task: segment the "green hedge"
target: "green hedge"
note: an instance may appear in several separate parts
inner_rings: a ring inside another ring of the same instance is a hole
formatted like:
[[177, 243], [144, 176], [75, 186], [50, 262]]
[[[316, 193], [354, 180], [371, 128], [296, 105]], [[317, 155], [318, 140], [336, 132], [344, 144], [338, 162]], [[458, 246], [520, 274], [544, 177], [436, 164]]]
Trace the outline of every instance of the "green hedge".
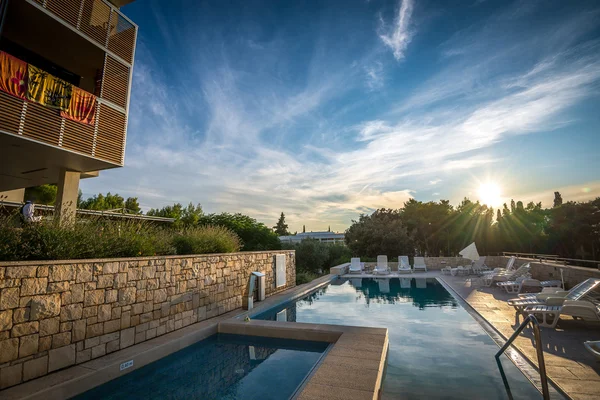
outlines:
[[49, 220], [36, 223], [20, 225], [14, 215], [0, 217], [0, 261], [47, 260], [130, 257], [149, 256], [159, 255], [223, 253], [240, 251], [240, 239], [235, 233], [225, 227], [200, 226], [179, 231], [169, 227], [160, 227], [148, 222], [127, 220], [119, 221], [111, 221], [104, 219], [79, 219], [72, 226], [61, 226]]

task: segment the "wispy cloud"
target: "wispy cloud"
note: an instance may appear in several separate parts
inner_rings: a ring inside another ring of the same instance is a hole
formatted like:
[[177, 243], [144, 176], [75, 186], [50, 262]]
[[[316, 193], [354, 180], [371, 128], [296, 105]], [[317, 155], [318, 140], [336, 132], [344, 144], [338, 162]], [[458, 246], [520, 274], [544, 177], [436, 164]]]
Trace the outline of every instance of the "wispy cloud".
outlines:
[[436, 185], [442, 181], [442, 180], [438, 178], [439, 179], [430, 180], [429, 183], [431, 185]]
[[387, 47], [389, 47], [393, 52], [394, 57], [399, 61], [405, 58], [405, 51], [412, 39], [414, 33], [411, 29], [411, 18], [414, 5], [413, 0], [401, 0], [398, 13], [391, 28], [387, 33], [380, 33], [379, 37]]

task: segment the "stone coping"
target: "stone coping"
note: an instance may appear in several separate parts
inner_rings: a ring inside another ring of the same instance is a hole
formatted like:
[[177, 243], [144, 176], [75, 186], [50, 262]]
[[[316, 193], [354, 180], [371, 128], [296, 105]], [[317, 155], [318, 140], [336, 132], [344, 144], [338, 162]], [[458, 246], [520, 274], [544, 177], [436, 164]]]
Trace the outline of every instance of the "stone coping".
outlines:
[[192, 258], [215, 257], [260, 254], [275, 254], [294, 253], [296, 250], [266, 250], [264, 251], [252, 251], [244, 252], [222, 253], [195, 254], [191, 255], [164, 255], [137, 257], [115, 258], [78, 259], [54, 260], [38, 260], [16, 261], [0, 261], [0, 267], [15, 266], [46, 265], [58, 265], [71, 264], [94, 263], [122, 262], [139, 261], [146, 261], [160, 259], [187, 259]]
[[219, 324], [219, 332], [224, 333], [301, 340], [324, 341], [333, 344], [302, 386], [296, 398], [300, 400], [361, 400], [365, 399], [378, 400], [380, 394], [389, 343], [387, 328], [355, 327], [349, 326], [253, 320], [246, 322], [229, 320]]

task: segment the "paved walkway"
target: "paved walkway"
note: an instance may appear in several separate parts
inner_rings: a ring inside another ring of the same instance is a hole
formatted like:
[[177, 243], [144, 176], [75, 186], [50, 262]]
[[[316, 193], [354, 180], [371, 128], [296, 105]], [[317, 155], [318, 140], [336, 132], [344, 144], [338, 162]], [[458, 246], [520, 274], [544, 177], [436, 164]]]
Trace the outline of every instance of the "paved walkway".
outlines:
[[[556, 329], [542, 328], [542, 339], [545, 360], [548, 377], [567, 394], [572, 398], [577, 400], [592, 399], [600, 399], [600, 363], [585, 349], [583, 342], [589, 340], [600, 340], [600, 323], [576, 321], [568, 317], [562, 317]], [[465, 277], [441, 275], [440, 277], [447, 283], [499, 332], [507, 339], [523, 320], [521, 316], [517, 316], [514, 309], [506, 304], [506, 300], [517, 296], [505, 293], [498, 288], [488, 288], [473, 284]], [[537, 366], [537, 359], [532, 329], [528, 328], [513, 342], [517, 349], [533, 363]]]

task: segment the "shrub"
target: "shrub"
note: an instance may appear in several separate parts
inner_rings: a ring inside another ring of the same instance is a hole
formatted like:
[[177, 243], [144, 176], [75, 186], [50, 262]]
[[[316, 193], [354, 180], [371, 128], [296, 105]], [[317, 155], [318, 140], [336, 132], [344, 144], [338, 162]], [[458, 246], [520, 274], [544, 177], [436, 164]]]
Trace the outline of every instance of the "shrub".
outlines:
[[225, 213], [215, 214], [203, 215], [199, 220], [199, 224], [204, 225], [216, 225], [225, 227], [236, 233], [241, 240], [242, 248], [243, 251], [277, 250], [281, 248], [281, 243], [277, 235], [269, 228], [263, 224], [258, 222], [254, 218], [238, 213], [235, 214]]
[[308, 283], [315, 279], [316, 279], [322, 275], [311, 272], [305, 271], [301, 271], [296, 273], [296, 284], [298, 285]]
[[300, 243], [294, 244], [284, 244], [283, 247], [287, 249], [292, 249], [296, 251], [296, 268], [298, 272], [309, 272], [316, 274], [327, 273], [329, 268], [342, 263], [349, 262], [351, 256], [350, 251], [346, 246], [339, 244], [333, 244], [323, 243], [313, 239], [303, 239]]
[[212, 226], [208, 225], [185, 229], [174, 237], [173, 244], [176, 250], [177, 254], [195, 254], [218, 253], [238, 252], [240, 248], [240, 241], [238, 236], [230, 230], [221, 226]]

